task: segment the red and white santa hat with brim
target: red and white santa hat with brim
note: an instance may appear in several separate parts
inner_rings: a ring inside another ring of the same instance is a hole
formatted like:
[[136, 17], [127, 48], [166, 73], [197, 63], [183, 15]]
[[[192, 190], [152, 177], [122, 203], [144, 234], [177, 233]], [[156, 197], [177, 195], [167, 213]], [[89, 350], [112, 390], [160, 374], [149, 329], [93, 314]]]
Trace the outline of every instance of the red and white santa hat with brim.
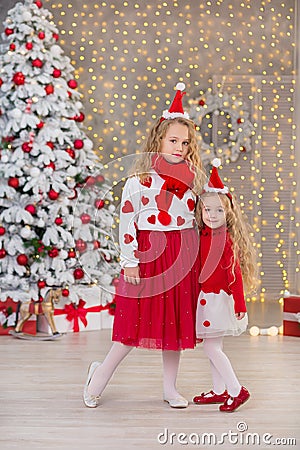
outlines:
[[161, 120], [162, 121], [166, 119], [174, 119], [180, 117], [182, 117], [186, 119], [189, 119], [189, 114], [183, 110], [182, 101], [183, 96], [187, 93], [182, 91], [186, 90], [185, 89], [185, 84], [181, 82], [179, 82], [176, 86], [176, 93], [172, 103], [169, 109], [168, 110], [164, 110], [162, 115]]
[[228, 196], [230, 200], [232, 200], [232, 196], [230, 192], [228, 187], [224, 185], [220, 177], [219, 178], [218, 168], [221, 164], [221, 160], [219, 158], [215, 158], [212, 162], [212, 171], [209, 178], [208, 183], [207, 183], [203, 186], [203, 190], [202, 194], [205, 193], [217, 193], [224, 194]]

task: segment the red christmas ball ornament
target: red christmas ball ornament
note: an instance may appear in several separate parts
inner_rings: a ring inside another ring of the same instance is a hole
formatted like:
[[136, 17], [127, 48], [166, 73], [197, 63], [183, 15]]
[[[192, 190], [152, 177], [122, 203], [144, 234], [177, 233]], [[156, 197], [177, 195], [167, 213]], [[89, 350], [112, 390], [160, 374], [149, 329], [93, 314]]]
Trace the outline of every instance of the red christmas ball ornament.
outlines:
[[69, 99], [70, 98], [72, 97], [72, 93], [69, 91], [67, 91]]
[[45, 144], [48, 146], [53, 150], [54, 148], [54, 143], [50, 141], [49, 141]]
[[58, 196], [59, 198], [59, 193], [52, 189], [48, 192], [48, 196], [50, 200], [57, 200]]
[[6, 28], [5, 31], [6, 36], [9, 36], [13, 34], [14, 32], [14, 30], [10, 28]]
[[74, 159], [75, 157], [75, 151], [73, 149], [69, 148], [67, 148], [66, 151], [70, 156], [70, 157]]
[[80, 239], [79, 239], [75, 241], [76, 249], [81, 253], [85, 252], [87, 248], [87, 244], [84, 240]]
[[2, 138], [4, 142], [11, 143], [9, 142], [13, 142], [15, 138], [12, 136], [7, 136]]
[[75, 258], [76, 256], [76, 252], [72, 249], [68, 251], [68, 258]]
[[36, 214], [36, 209], [35, 205], [31, 204], [30, 204], [26, 206], [25, 205], [25, 210], [31, 214], [33, 215]]
[[96, 178], [96, 182], [100, 184], [102, 184], [105, 180], [105, 178], [101, 175], [97, 175]]
[[53, 33], [52, 35], [55, 40], [58, 41], [59, 39], [59, 35], [57, 33]]
[[111, 284], [116, 287], [118, 286], [120, 280], [118, 279], [120, 278], [115, 277], [112, 282]]
[[100, 242], [98, 240], [94, 240], [93, 242], [93, 246], [95, 250], [99, 249], [101, 246]]
[[42, 31], [41, 30], [38, 34], [38, 38], [42, 40], [45, 38], [45, 33]]
[[239, 124], [243, 123], [243, 119], [239, 117], [237, 120], [238, 125]]
[[24, 153], [30, 153], [30, 152], [32, 149], [32, 144], [30, 142], [26, 142], [22, 144], [22, 147], [21, 147]]
[[45, 280], [38, 280], [37, 284], [39, 289], [41, 289], [45, 288], [47, 284], [46, 284]]
[[84, 145], [83, 140], [79, 139], [76, 139], [74, 142], [74, 148], [78, 150], [82, 149]]
[[88, 214], [87, 213], [83, 213], [80, 217], [83, 224], [87, 224], [90, 223], [91, 219], [91, 216]]
[[73, 275], [76, 281], [77, 280], [82, 279], [84, 276], [84, 271], [80, 268], [76, 268], [73, 273]]
[[19, 187], [19, 179], [16, 177], [10, 177], [8, 180], [8, 185], [13, 188], [16, 189]]
[[68, 81], [68, 85], [71, 89], [75, 89], [77, 88], [77, 84], [76, 80], [72, 79]]
[[32, 42], [28, 42], [25, 44], [25, 48], [28, 50], [32, 50], [33, 46], [33, 43]]
[[61, 75], [61, 70], [57, 69], [54, 69], [52, 74], [54, 78], [59, 78]]
[[58, 249], [55, 247], [52, 248], [52, 249], [48, 251], [48, 255], [53, 258], [57, 257], [59, 254], [59, 249]]
[[86, 186], [93, 186], [95, 184], [96, 180], [96, 178], [92, 176], [90, 176], [86, 178], [85, 182]]
[[24, 266], [28, 264], [28, 258], [26, 254], [21, 254], [19, 255], [18, 255], [17, 259], [17, 263], [22, 266]]
[[0, 236], [3, 236], [5, 234], [6, 230], [3, 226], [0, 226]]
[[62, 225], [63, 221], [64, 220], [60, 217], [57, 217], [55, 220], [55, 224], [59, 226]]
[[205, 105], [205, 101], [202, 99], [200, 99], [198, 103], [200, 107], [201, 106], [204, 106]]
[[39, 0], [37, 0], [35, 3], [38, 8], [41, 9], [43, 5], [43, 3]]
[[21, 85], [25, 84], [25, 77], [23, 73], [21, 72], [16, 72], [13, 77], [12, 79], [15, 84], [17, 85]]
[[38, 58], [36, 58], [36, 59], [32, 61], [32, 65], [33, 67], [42, 68], [44, 63]]
[[16, 47], [17, 46], [13, 43], [11, 43], [9, 47], [9, 48], [11, 51], [15, 51]]
[[74, 120], [77, 122], [83, 122], [85, 118], [84, 112], [83, 114], [81, 111], [79, 115], [74, 117]]
[[3, 248], [1, 248], [0, 251], [0, 259], [6, 258], [5, 257], [7, 254], [6, 250]]
[[2, 78], [0, 78], [0, 88], [2, 86], [3, 82]]
[[37, 128], [39, 129], [42, 129], [45, 123], [42, 121], [41, 121], [37, 124]]
[[69, 290], [67, 288], [63, 288], [65, 289], [62, 289], [62, 296], [64, 297], [68, 297], [69, 295]]
[[45, 88], [46, 94], [48, 95], [53, 94], [54, 90], [54, 86], [52, 84], [48, 84]]
[[52, 168], [50, 169], [55, 170], [56, 166], [55, 166], [54, 162], [51, 161], [48, 165], [45, 166], [45, 168]]
[[94, 203], [94, 204], [97, 209], [101, 209], [103, 208], [105, 204], [104, 200], [100, 199], [96, 199]]

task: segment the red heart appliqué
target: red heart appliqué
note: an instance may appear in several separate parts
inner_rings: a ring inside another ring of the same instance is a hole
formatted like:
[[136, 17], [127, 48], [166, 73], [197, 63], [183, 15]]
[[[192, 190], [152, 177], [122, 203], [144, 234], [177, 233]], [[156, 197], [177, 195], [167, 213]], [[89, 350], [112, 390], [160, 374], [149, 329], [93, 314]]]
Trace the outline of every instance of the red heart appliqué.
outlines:
[[132, 203], [128, 200], [126, 200], [122, 208], [122, 212], [125, 213], [129, 213], [134, 211]]
[[188, 207], [190, 211], [193, 211], [195, 208], [195, 201], [192, 199], [188, 199], [187, 202]]
[[140, 181], [141, 184], [146, 187], [150, 188], [152, 183], [152, 179], [153, 178], [149, 177], [143, 181]]
[[131, 235], [127, 233], [125, 234], [124, 235], [124, 243], [127, 244], [131, 243], [134, 239], [135, 238]]
[[154, 224], [156, 223], [156, 216], [154, 215], [152, 215], [148, 217], [147, 220], [149, 223]]
[[144, 196], [142, 196], [141, 200], [143, 204], [143, 205], [147, 205], [149, 202], [149, 198], [148, 198]]
[[185, 223], [185, 219], [180, 216], [178, 216], [177, 219], [177, 225], [180, 226], [184, 224]]

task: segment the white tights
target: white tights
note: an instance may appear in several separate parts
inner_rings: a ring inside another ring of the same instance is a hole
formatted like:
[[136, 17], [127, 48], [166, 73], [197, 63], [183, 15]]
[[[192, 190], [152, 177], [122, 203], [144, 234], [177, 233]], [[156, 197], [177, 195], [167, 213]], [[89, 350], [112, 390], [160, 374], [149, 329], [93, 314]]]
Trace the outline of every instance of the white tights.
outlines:
[[[107, 384], [117, 368], [122, 361], [133, 348], [118, 342], [114, 342], [106, 357], [101, 365], [97, 367], [89, 384], [88, 391], [89, 394], [94, 396], [101, 395]], [[174, 398], [178, 397], [178, 393], [176, 389], [176, 381], [179, 365], [180, 355], [180, 351], [162, 351], [163, 369], [163, 382], [164, 396], [168, 398]]]
[[237, 378], [230, 362], [227, 356], [223, 351], [223, 337], [217, 337], [213, 338], [208, 338], [204, 339], [203, 344], [204, 351], [208, 358], [209, 358], [212, 372], [213, 386], [213, 391], [217, 394], [223, 393], [226, 388], [230, 396], [235, 397], [240, 393], [241, 386]]

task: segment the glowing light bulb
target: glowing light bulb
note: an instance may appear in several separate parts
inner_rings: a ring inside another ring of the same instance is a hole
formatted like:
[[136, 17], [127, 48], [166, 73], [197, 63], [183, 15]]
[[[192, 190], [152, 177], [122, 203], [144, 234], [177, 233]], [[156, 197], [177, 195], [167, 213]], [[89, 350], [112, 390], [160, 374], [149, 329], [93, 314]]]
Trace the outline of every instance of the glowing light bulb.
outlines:
[[271, 336], [277, 336], [278, 334], [278, 327], [274, 326], [270, 326], [272, 327], [269, 327], [268, 331], [268, 335]]
[[260, 329], [256, 326], [252, 326], [249, 331], [251, 336], [258, 336], [260, 333]]

